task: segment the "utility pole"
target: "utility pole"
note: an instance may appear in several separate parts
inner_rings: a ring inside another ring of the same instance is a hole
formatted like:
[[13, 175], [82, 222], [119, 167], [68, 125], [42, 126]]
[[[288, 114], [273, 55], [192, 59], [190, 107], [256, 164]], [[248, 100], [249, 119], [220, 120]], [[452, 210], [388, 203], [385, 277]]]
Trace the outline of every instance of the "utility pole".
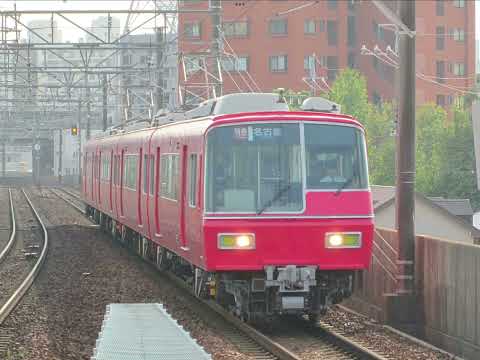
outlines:
[[162, 62], [163, 58], [163, 50], [165, 38], [164, 39], [165, 27], [157, 27], [156, 30], [156, 76], [157, 82], [156, 80], [155, 95], [155, 103], [154, 112], [153, 116], [155, 116], [158, 111], [164, 107], [163, 88], [163, 66]]
[[58, 172], [58, 180], [59, 184], [62, 184], [62, 170], [63, 166], [62, 162], [63, 148], [63, 130], [61, 127], [59, 130], [59, 153]]
[[210, 7], [212, 23], [212, 35], [211, 52], [213, 64], [212, 71], [213, 76], [215, 77], [214, 82], [214, 95], [217, 97], [222, 96], [223, 89], [223, 85], [221, 79], [221, 71], [220, 67], [221, 53], [221, 38], [220, 34], [221, 18], [221, 8], [222, 10], [221, 0], [210, 0]]
[[[399, 116], [397, 146], [396, 189], [396, 223], [398, 232], [399, 244], [397, 264], [398, 269], [397, 294], [414, 295], [415, 287], [414, 279], [415, 241], [414, 213], [415, 207], [415, 95], [415, 36], [400, 30], [399, 37], [399, 66], [397, 82], [398, 86], [399, 110]], [[415, 32], [415, 1], [397, 1], [399, 19], [411, 32]]]
[[107, 127], [107, 120], [108, 112], [107, 114], [108, 97], [108, 93], [107, 76], [105, 73], [103, 76], [103, 86], [102, 91], [103, 89], [102, 98], [102, 115], [103, 131], [106, 131]]
[[6, 141], [4, 138], [2, 141], [2, 177], [6, 178]]
[[90, 125], [91, 119], [90, 96], [90, 90], [88, 82], [88, 67], [86, 67], [85, 72], [85, 76], [84, 80], [86, 93], [86, 110], [87, 114], [86, 133], [86, 140], [90, 139], [90, 129], [91, 123]]
[[79, 185], [82, 185], [82, 140], [83, 132], [81, 126], [81, 102], [79, 99], [78, 104], [78, 113], [77, 111], [78, 118], [77, 122], [78, 130], [77, 134], [78, 138], [78, 173], [79, 179], [78, 181]]

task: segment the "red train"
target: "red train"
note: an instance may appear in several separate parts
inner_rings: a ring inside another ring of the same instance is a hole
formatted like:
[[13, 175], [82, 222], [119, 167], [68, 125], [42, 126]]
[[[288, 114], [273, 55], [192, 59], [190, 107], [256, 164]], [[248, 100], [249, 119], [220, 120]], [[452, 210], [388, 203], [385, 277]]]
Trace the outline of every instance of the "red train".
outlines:
[[314, 319], [331, 305], [350, 295], [354, 271], [367, 268], [370, 262], [373, 232], [373, 213], [368, 178], [365, 140], [363, 127], [354, 118], [330, 111], [331, 103], [318, 97], [305, 100], [302, 111], [288, 111], [288, 107], [277, 94], [233, 94], [203, 103], [198, 108], [182, 113], [167, 114], [148, 127], [131, 131], [127, 130], [89, 141], [85, 146], [82, 190], [88, 213], [116, 237], [135, 249], [140, 255], [164, 269], [168, 268], [189, 282], [199, 296], [210, 296], [240, 316], [251, 320], [288, 313], [307, 314]]

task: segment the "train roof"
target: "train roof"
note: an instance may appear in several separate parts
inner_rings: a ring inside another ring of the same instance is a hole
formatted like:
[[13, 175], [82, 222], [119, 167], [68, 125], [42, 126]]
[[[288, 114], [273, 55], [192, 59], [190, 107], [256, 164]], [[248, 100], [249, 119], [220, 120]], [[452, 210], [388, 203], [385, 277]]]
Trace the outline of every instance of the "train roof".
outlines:
[[189, 111], [164, 113], [156, 116], [153, 122], [144, 120], [129, 124], [123, 128], [111, 128], [96, 138], [106, 139], [113, 135], [122, 135], [177, 124], [209, 120], [213, 122], [208, 127], [236, 121], [267, 121], [274, 118], [281, 121], [298, 120], [326, 121], [351, 124], [364, 128], [359, 122], [349, 115], [340, 114], [340, 105], [321, 97], [312, 97], [305, 99], [299, 111], [290, 111], [282, 93], [235, 93], [205, 101]]

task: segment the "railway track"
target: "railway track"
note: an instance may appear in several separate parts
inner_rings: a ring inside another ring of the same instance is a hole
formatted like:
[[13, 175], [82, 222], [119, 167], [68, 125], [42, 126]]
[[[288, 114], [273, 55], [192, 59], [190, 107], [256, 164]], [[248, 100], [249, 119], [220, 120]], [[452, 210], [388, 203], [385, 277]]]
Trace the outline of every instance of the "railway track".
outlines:
[[4, 355], [8, 349], [11, 338], [11, 329], [1, 326], [17, 305], [33, 283], [39, 272], [45, 260], [48, 247], [48, 232], [41, 218], [24, 190], [15, 190], [15, 195], [9, 188], [10, 236], [9, 241], [0, 251], [0, 287], [1, 291], [0, 300], [0, 355]]
[[[235, 345], [240, 351], [253, 359], [264, 360], [300, 360], [304, 358], [285, 346], [270, 338], [260, 331], [242, 321], [211, 300], [201, 299], [195, 296], [193, 290], [182, 280], [169, 272], [159, 270], [163, 275], [187, 292], [195, 301], [204, 306], [218, 315], [232, 327], [222, 328], [223, 335]], [[321, 349], [322, 359], [333, 359], [338, 360], [347, 359], [384, 360], [388, 358], [380, 354], [376, 353], [357, 343], [352, 341], [342, 334], [337, 332], [326, 324], [319, 322], [313, 326], [305, 321], [295, 321], [296, 325], [305, 330], [300, 336], [310, 335], [316, 348]], [[85, 212], [81, 205], [82, 201], [80, 196], [63, 188], [52, 190], [57, 196], [85, 215]]]
[[85, 215], [85, 211], [83, 202], [79, 195], [76, 194], [70, 191], [63, 188], [50, 188], [51, 192], [55, 194], [58, 197], [66, 202], [73, 207], [78, 211], [84, 215]]

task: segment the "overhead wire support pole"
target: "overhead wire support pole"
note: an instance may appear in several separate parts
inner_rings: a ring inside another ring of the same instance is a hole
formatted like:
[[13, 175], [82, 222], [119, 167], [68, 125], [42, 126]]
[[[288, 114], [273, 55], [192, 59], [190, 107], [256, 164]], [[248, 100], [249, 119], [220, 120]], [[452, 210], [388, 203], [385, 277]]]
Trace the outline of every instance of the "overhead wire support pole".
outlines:
[[163, 67], [164, 65], [163, 56], [165, 37], [165, 27], [157, 27], [156, 30], [156, 78], [157, 82], [155, 90], [155, 99], [154, 116], [161, 109], [164, 107], [163, 88]]
[[414, 222], [415, 200], [415, 94], [415, 37], [409, 35], [415, 32], [415, 1], [398, 1], [398, 11], [401, 21], [409, 30], [399, 32], [399, 48], [398, 93], [400, 101], [399, 108], [399, 126], [398, 131], [396, 180], [397, 184], [396, 201], [396, 222], [399, 240], [398, 264], [399, 276], [397, 293], [414, 294], [414, 286], [415, 234]]
[[216, 97], [222, 96], [223, 90], [223, 85], [221, 79], [221, 67], [220, 65], [222, 49], [221, 42], [221, 34], [220, 30], [221, 22], [221, 11], [222, 7], [221, 0], [210, 0], [210, 7], [212, 22], [212, 31], [211, 53], [213, 64], [212, 69], [212, 73], [214, 76], [214, 85], [213, 89], [215, 98]]

